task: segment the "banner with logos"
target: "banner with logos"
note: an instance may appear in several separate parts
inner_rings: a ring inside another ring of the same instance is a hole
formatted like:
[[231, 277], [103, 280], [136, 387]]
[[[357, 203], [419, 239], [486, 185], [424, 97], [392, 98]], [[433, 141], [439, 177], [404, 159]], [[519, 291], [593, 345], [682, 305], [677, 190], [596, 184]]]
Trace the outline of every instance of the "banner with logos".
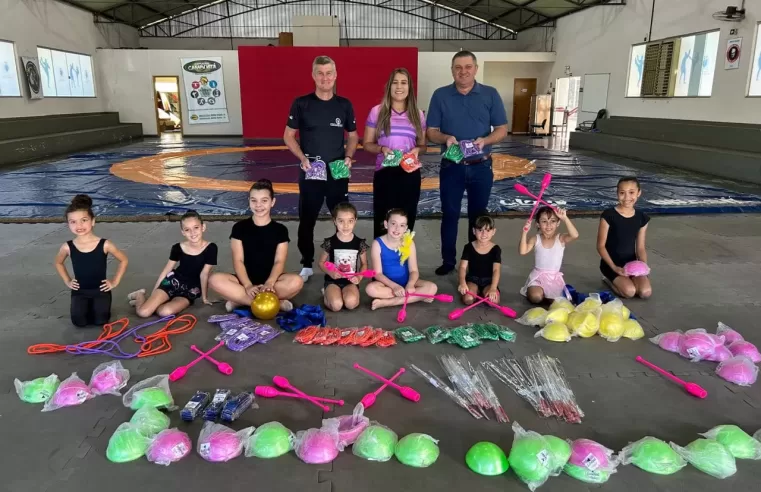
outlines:
[[222, 63], [222, 57], [210, 57], [206, 58], [181, 58], [185, 98], [188, 109], [188, 124], [209, 124], [230, 122], [226, 105]]

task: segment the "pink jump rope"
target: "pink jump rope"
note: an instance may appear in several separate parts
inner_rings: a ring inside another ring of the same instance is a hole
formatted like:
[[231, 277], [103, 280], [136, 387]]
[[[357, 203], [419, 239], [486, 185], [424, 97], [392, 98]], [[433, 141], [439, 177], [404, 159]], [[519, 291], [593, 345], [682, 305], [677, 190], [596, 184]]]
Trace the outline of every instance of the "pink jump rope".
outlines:
[[405, 298], [404, 303], [402, 308], [399, 312], [397, 316], [397, 321], [402, 324], [406, 318], [406, 310], [407, 304], [409, 297], [419, 297], [433, 299], [442, 302], [453, 302], [454, 299], [453, 296], [446, 294], [442, 294], [432, 295], [416, 293], [405, 292]]
[[377, 397], [389, 384], [397, 379], [405, 372], [405, 368], [401, 367], [399, 371], [388, 380], [390, 382], [385, 382], [380, 388], [373, 392], [367, 394], [362, 398], [361, 403], [365, 409], [370, 408], [376, 401]]
[[469, 306], [452, 311], [448, 316], [450, 320], [454, 320], [458, 319], [467, 311], [482, 303], [485, 303], [497, 309], [504, 315], [511, 318], [516, 318], [517, 314], [514, 310], [508, 307], [497, 304], [491, 301], [486, 297], [482, 297], [472, 292], [468, 291], [467, 294], [479, 300]]
[[403, 397], [411, 401], [416, 402], [420, 401], [420, 395], [417, 391], [410, 387], [406, 386], [401, 386], [397, 384], [390, 380], [386, 379], [379, 375], [361, 366], [356, 362], [353, 367], [381, 381], [398, 390]]
[[204, 359], [208, 359], [217, 366], [218, 370], [224, 374], [229, 375], [233, 373], [233, 368], [228, 364], [219, 362], [208, 356], [226, 343], [222, 341], [205, 353], [199, 350], [195, 345], [191, 346], [191, 349], [200, 354], [200, 356], [186, 365], [178, 367], [171, 372], [168, 379], [173, 382], [183, 378], [187, 373], [189, 369]]
[[[525, 186], [518, 184], [514, 185], [515, 190], [530, 197], [535, 199], [535, 203], [530, 215], [529, 219], [524, 227], [524, 232], [529, 230], [531, 222], [541, 201], [546, 204], [541, 198], [544, 192], [550, 184], [552, 175], [548, 173], [543, 176], [540, 189], [538, 196], [531, 194]], [[547, 204], [554, 209], [558, 208], [548, 204]]]
[[337, 272], [342, 276], [347, 279], [358, 276], [365, 278], [373, 278], [377, 273], [373, 270], [366, 270], [361, 272], [353, 273], [345, 273], [340, 271], [334, 263], [330, 262], [325, 262], [325, 268], [329, 271], [333, 271]]
[[644, 359], [640, 356], [636, 356], [635, 360], [640, 363], [683, 386], [684, 388], [690, 395], [703, 399], [707, 397], [708, 393], [704, 388], [694, 383], [686, 382], [670, 373]]

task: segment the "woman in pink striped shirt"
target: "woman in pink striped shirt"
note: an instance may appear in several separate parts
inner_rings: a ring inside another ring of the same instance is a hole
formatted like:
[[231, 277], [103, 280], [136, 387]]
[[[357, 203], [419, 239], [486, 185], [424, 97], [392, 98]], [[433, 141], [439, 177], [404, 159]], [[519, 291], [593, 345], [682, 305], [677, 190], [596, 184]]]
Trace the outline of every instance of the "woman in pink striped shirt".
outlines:
[[374, 237], [382, 236], [385, 231], [383, 222], [387, 212], [394, 208], [401, 208], [406, 212], [408, 219], [408, 229], [413, 230], [421, 191], [421, 173], [419, 167], [408, 172], [400, 166], [390, 167], [383, 167], [382, 163], [386, 155], [398, 150], [405, 154], [412, 153], [417, 157], [420, 150], [425, 148], [425, 115], [418, 109], [411, 75], [405, 68], [398, 68], [393, 71], [385, 87], [385, 95], [382, 103], [372, 108], [367, 118], [363, 144], [364, 150], [377, 154], [375, 175], [373, 181]]

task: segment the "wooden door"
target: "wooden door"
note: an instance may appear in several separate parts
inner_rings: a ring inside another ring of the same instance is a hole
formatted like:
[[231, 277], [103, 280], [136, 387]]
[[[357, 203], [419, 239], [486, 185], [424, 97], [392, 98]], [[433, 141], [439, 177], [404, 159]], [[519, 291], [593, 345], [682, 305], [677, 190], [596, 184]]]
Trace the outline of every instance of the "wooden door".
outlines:
[[530, 121], [531, 97], [536, 94], [537, 79], [516, 78], [514, 81], [514, 93], [512, 123], [512, 133], [529, 133], [530, 127], [529, 125]]

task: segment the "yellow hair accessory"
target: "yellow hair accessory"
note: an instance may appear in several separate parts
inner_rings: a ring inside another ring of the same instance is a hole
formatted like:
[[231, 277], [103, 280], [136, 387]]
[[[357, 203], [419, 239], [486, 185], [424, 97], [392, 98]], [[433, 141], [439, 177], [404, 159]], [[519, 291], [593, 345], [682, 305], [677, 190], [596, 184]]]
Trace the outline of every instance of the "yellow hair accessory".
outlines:
[[409, 258], [411, 254], [411, 250], [414, 236], [416, 232], [407, 230], [404, 234], [402, 238], [401, 244], [398, 249], [400, 256], [400, 265], [404, 265]]

